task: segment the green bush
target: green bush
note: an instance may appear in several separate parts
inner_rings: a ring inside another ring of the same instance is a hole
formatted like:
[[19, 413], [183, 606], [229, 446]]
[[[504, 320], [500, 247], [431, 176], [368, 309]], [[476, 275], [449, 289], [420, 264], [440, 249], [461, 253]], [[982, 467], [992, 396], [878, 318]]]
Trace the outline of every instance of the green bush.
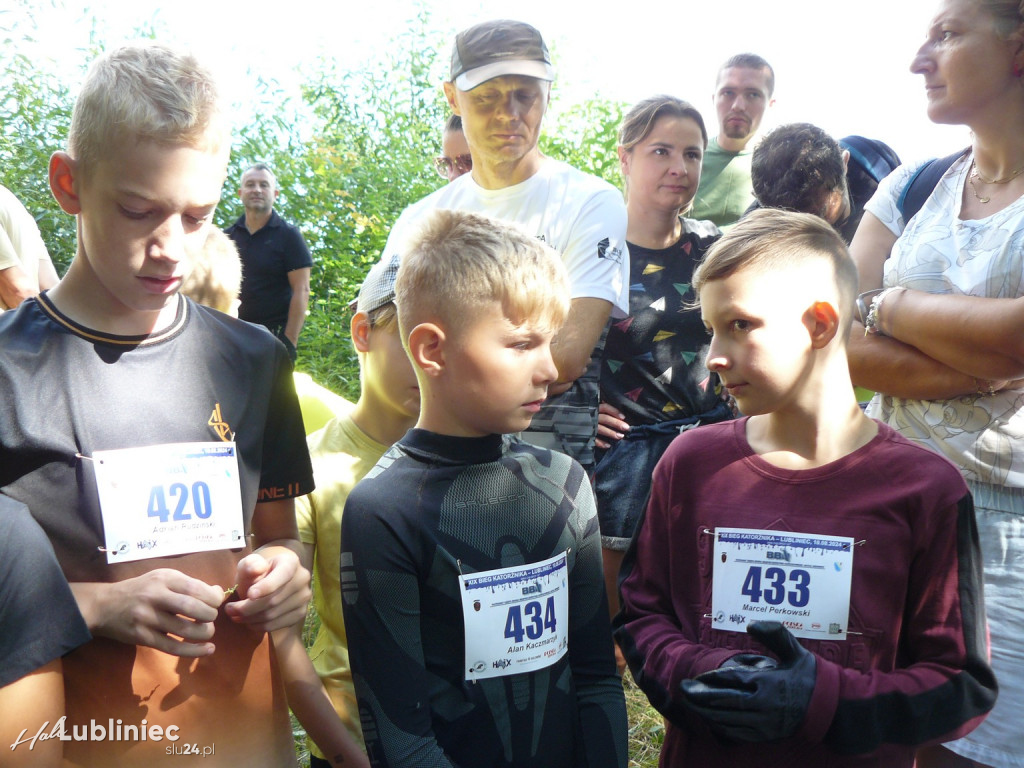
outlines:
[[[379, 259], [391, 226], [403, 209], [443, 184], [429, 162], [440, 151], [440, 135], [448, 110], [440, 85], [445, 76], [450, 33], [437, 30], [424, 10], [384, 48], [386, 56], [354, 70], [344, 70], [334, 60], [326, 59], [307, 77], [296, 102], [274, 85], [259, 81], [252, 113], [235, 131], [230, 165], [215, 223], [226, 227], [242, 213], [238, 197], [241, 171], [255, 161], [265, 161], [275, 170], [281, 191], [277, 207], [283, 217], [300, 226], [314, 255], [309, 316], [301, 338], [298, 367], [335, 392], [354, 400], [358, 395], [358, 364], [350, 343], [348, 307], [369, 267]], [[5, 85], [0, 101], [0, 181], [13, 191], [37, 217], [43, 237], [61, 274], [75, 253], [75, 222], [54, 203], [46, 182], [49, 154], [64, 146], [73, 100], [53, 60], [41, 56], [29, 4], [18, 14], [0, 11], [6, 45], [0, 51], [0, 79]], [[620, 182], [615, 146], [622, 105], [596, 99], [560, 108], [556, 101], [545, 122], [541, 151], [615, 183]], [[75, 51], [81, 70], [106, 46], [100, 38], [90, 49]], [[160, 37], [151, 28], [141, 36]]]
[[75, 221], [62, 212], [51, 195], [48, 184], [48, 161], [53, 151], [62, 148], [70, 123], [72, 97], [53, 68], [40, 68], [38, 59], [28, 52], [34, 50], [34, 29], [13, 28], [13, 19], [0, 11], [0, 24], [11, 23], [11, 28], [0, 26], [5, 42], [0, 48], [0, 140], [0, 182], [14, 193], [36, 219], [53, 261], [62, 275], [75, 252]]

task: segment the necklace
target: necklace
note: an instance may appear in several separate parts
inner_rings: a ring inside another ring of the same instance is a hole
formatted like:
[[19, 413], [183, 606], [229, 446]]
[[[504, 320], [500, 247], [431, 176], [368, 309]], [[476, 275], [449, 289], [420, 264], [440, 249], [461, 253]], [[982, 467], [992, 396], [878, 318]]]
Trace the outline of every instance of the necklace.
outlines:
[[972, 178], [976, 178], [986, 184], [1005, 184], [1011, 181], [1023, 173], [1024, 173], [1024, 166], [1023, 166], [1007, 177], [1000, 179], [986, 179], [980, 172], [977, 166], [976, 161], [972, 161], [972, 170], [971, 174]]
[[975, 179], [976, 173], [972, 172], [969, 176], [968, 181], [974, 196], [981, 204], [987, 204], [991, 201], [991, 197], [979, 195], [975, 185]]
[[986, 184], [1004, 184], [1008, 183], [1024, 173], [1024, 166], [1005, 178], [988, 180], [979, 171], [977, 167], [976, 161], [972, 161], [971, 169], [968, 181], [971, 187], [974, 197], [982, 204], [986, 204], [991, 201], [991, 197], [979, 195], [975, 185], [975, 178]]

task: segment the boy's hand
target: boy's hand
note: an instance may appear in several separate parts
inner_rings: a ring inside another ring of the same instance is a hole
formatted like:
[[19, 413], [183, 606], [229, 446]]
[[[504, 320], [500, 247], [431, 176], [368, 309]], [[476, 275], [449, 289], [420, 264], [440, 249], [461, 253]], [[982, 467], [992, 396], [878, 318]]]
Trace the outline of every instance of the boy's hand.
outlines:
[[81, 583], [72, 585], [73, 592], [93, 635], [108, 637], [127, 644], [147, 646], [181, 657], [201, 657], [214, 653], [214, 644], [209, 641], [214, 635], [214, 621], [223, 598], [223, 590], [175, 570], [161, 568], [124, 581], [109, 583]]
[[743, 662], [699, 675], [696, 679], [682, 681], [683, 704], [691, 711], [701, 716], [715, 734], [725, 739], [738, 742], [769, 742], [791, 737], [803, 723], [816, 681], [816, 657], [801, 646], [789, 631], [779, 622], [757, 621], [748, 625], [747, 631], [779, 657], [778, 665], [773, 668], [753, 655], [743, 655], [752, 665]]
[[624, 421], [624, 416], [616, 409], [603, 402], [599, 404], [597, 436], [595, 443], [598, 448], [605, 449], [609, 448], [611, 444], [622, 439], [625, 433], [630, 429], [630, 425]]
[[236, 572], [238, 601], [225, 604], [225, 611], [234, 621], [245, 624], [257, 631], [271, 631], [293, 625], [304, 619], [311, 594], [309, 571], [302, 567], [296, 553], [284, 546], [270, 546], [251, 554], [239, 561]]

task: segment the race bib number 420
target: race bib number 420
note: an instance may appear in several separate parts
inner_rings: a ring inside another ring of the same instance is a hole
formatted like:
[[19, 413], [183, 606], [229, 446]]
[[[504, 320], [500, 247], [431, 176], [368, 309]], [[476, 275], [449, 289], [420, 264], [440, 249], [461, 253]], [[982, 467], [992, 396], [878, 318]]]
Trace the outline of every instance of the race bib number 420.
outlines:
[[823, 639], [845, 639], [849, 614], [854, 540], [849, 538], [787, 532], [717, 527], [715, 531], [714, 563], [712, 589], [712, 629], [743, 632], [751, 621], [770, 620], [781, 622], [797, 637]]
[[466, 681], [535, 671], [551, 665], [566, 653], [568, 641], [568, 598], [566, 553], [541, 562], [460, 576], [465, 635]]
[[122, 562], [196, 552], [244, 547], [245, 542], [236, 448], [234, 443], [197, 442], [159, 445], [128, 449], [94, 452], [93, 457], [104, 529], [107, 563]]

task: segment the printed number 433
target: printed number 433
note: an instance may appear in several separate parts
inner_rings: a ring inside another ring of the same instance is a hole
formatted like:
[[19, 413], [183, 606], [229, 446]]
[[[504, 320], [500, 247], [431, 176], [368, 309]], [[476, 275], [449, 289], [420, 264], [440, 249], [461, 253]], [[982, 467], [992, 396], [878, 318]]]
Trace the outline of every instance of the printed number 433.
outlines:
[[[762, 599], [770, 605], [780, 605], [784, 600], [794, 607], [805, 607], [809, 601], [810, 593], [810, 573], [801, 569], [791, 569], [788, 574], [782, 567], [771, 567], [764, 569], [762, 578], [762, 568], [758, 566], [751, 566], [744, 581], [741, 593], [749, 598], [751, 603], [759, 603]], [[792, 589], [787, 590], [787, 580]]]

